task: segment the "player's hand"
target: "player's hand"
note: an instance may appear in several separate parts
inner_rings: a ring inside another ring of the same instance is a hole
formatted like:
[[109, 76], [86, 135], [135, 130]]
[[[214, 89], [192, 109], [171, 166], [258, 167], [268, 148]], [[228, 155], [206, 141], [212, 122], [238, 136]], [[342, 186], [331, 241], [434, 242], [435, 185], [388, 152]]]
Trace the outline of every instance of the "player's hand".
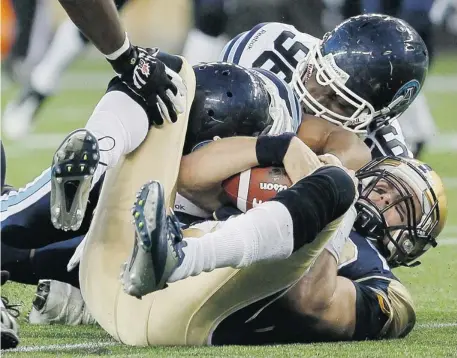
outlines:
[[338, 157], [332, 154], [324, 154], [318, 156], [319, 160], [325, 165], [329, 165], [342, 166], [342, 164]]
[[303, 142], [298, 138], [294, 137], [291, 141], [288, 149], [285, 156], [283, 162], [284, 167], [289, 177], [294, 184], [299, 180], [308, 175], [317, 169], [323, 166], [317, 155]]
[[154, 117], [154, 122], [159, 125], [163, 124], [163, 119], [173, 123], [177, 121], [177, 116], [185, 110], [185, 98], [186, 88], [179, 74], [168, 67], [162, 61], [157, 58], [158, 49], [143, 48], [135, 46], [131, 46], [129, 50], [113, 61], [108, 60], [123, 82], [133, 91], [144, 99], [146, 103], [152, 110], [157, 109], [158, 115]]

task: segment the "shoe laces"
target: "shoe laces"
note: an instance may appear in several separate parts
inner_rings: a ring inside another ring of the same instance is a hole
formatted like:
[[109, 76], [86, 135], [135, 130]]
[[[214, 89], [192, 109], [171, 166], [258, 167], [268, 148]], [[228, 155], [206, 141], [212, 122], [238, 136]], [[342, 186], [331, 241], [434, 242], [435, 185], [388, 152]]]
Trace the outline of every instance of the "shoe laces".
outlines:
[[[101, 141], [105, 139], [111, 139], [113, 142], [112, 146], [108, 149], [102, 149], [99, 147], [100, 152], [106, 152], [112, 150], [116, 145], [116, 140], [112, 137], [107, 135], [100, 138], [97, 138], [97, 140], [99, 143], [99, 145]], [[99, 161], [99, 165], [100, 164], [104, 166], [107, 166], [107, 163], [106, 163]]]
[[1, 299], [5, 308], [12, 317], [17, 318], [19, 317], [20, 313], [19, 309], [17, 308], [21, 306], [20, 304], [10, 304], [8, 299], [6, 297], [2, 296], [1, 295]]

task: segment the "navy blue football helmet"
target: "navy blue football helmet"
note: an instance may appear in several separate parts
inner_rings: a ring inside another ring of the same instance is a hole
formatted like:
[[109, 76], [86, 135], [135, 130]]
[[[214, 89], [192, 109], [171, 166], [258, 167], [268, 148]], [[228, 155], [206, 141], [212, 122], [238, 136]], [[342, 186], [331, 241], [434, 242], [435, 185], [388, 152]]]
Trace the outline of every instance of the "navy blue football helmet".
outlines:
[[[404, 112], [420, 91], [427, 74], [429, 58], [426, 46], [417, 32], [405, 21], [386, 15], [368, 14], [349, 18], [324, 36], [320, 44], [310, 50], [305, 59], [299, 63], [293, 77], [293, 86], [300, 99], [312, 113], [352, 131], [364, 133], [369, 122], [383, 123], [387, 119], [397, 116]], [[330, 86], [336, 96], [351, 108], [350, 114], [345, 115], [329, 110], [308, 92], [306, 83], [315, 72], [316, 82], [322, 86]]]
[[251, 71], [235, 64], [214, 62], [193, 66], [196, 77], [196, 91], [194, 100], [191, 108], [184, 150], [184, 154], [188, 154], [194, 147], [202, 142], [211, 140], [216, 136], [220, 137], [243, 136], [255, 136], [267, 130], [273, 123], [273, 119], [270, 113], [271, 109], [271, 99], [268, 91], [260, 76], [255, 71]]

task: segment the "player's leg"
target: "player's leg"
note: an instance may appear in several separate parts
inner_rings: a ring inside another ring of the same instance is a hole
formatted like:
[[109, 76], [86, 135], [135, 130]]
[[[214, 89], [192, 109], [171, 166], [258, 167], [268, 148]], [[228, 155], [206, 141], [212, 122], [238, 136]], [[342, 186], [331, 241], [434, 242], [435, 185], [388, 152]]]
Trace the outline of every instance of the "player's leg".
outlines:
[[47, 169], [33, 181], [24, 187], [17, 190], [11, 189], [0, 198], [1, 210], [1, 230], [2, 242], [12, 247], [26, 249], [39, 248], [55, 242], [67, 240], [79, 235], [87, 234], [91, 221], [93, 212], [97, 204], [103, 180], [99, 180], [93, 187], [88, 197], [90, 202], [87, 207], [88, 214], [82, 223], [79, 229], [76, 233], [65, 232], [55, 228], [51, 221], [51, 217], [49, 208], [51, 200], [51, 169]]
[[[119, 163], [121, 157], [134, 151], [144, 140], [153, 121], [152, 117], [157, 113], [147, 107], [143, 99], [128, 88], [119, 78], [115, 77], [108, 86], [107, 92], [99, 102], [84, 128], [72, 132], [60, 145], [53, 157], [52, 170], [51, 212], [55, 227], [67, 230], [77, 230], [83, 220], [86, 208], [89, 189], [106, 170], [115, 166]], [[183, 66], [183, 60], [179, 57], [160, 52], [157, 56], [169, 68], [176, 73], [180, 73]], [[183, 82], [184, 90], [189, 91], [189, 88], [185, 89], [187, 83]], [[182, 99], [187, 93], [180, 93]]]
[[54, 154], [52, 166], [51, 211], [52, 220], [56, 228], [77, 230], [84, 218], [88, 201], [88, 195], [93, 184], [103, 175], [107, 168], [113, 167], [118, 163], [122, 156], [131, 152], [139, 146], [145, 138], [150, 124], [146, 113], [142, 106], [127, 94], [128, 90], [120, 81], [114, 80], [115, 85], [110, 86], [108, 91], [101, 99], [88, 121], [85, 128], [74, 131], [67, 136]]
[[[184, 59], [179, 75], [188, 86], [185, 94], [186, 112], [179, 115], [176, 123], [165, 122], [161, 128], [151, 128], [141, 146], [130, 154], [120, 159], [119, 164], [107, 172], [99, 203], [93, 219], [93, 224], [86, 238], [86, 243], [83, 250], [80, 265], [80, 282], [81, 292], [91, 313], [99, 324], [115, 338], [129, 344], [147, 344], [147, 334], [144, 323], [148, 320], [148, 312], [151, 302], [149, 296], [139, 301], [124, 293], [119, 279], [119, 268], [129, 254], [134, 236], [134, 229], [131, 223], [131, 205], [138, 189], [143, 183], [152, 178], [159, 180], [164, 184], [167, 204], [173, 201], [191, 105], [195, 91], [195, 75], [192, 68]], [[136, 120], [130, 114], [129, 121]]]
[[79, 283], [78, 270], [67, 271], [67, 266], [76, 249], [82, 240], [82, 236], [71, 239], [50, 244], [43, 247], [33, 249], [23, 248], [16, 248], [1, 242], [1, 253], [2, 269], [6, 270], [10, 272], [10, 279], [15, 282], [27, 284], [36, 285], [40, 279], [52, 279], [71, 284], [76, 287], [79, 287]]
[[166, 282], [173, 282], [184, 278], [224, 267], [246, 267], [258, 262], [285, 259], [305, 245], [313, 242], [324, 227], [344, 214], [355, 200], [355, 189], [352, 179], [342, 169], [334, 167], [325, 167], [298, 181], [293, 187], [280, 193], [269, 202], [260, 205], [244, 214], [227, 221], [221, 229], [199, 238], [187, 238], [182, 241], [177, 220], [172, 216], [167, 216], [161, 185], [155, 181], [143, 187], [137, 198], [133, 211], [137, 239], [130, 259], [124, 267], [123, 280], [125, 291], [132, 295], [141, 296], [164, 287]]
[[29, 323], [34, 324], [46, 325], [51, 324], [78, 325], [83, 324], [94, 324], [96, 323], [90, 314], [78, 288], [66, 283], [59, 281], [46, 279], [39, 281], [33, 302], [31, 311], [28, 317]]

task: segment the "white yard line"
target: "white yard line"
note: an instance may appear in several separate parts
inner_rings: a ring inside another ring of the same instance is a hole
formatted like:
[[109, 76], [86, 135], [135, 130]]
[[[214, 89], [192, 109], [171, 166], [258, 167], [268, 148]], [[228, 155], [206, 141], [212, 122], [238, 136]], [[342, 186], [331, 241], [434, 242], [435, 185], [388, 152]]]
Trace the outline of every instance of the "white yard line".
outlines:
[[425, 329], [436, 329], [440, 328], [457, 327], [457, 322], [453, 322], [451, 323], [429, 323], [419, 324], [414, 328]]
[[[66, 350], [76, 350], [80, 349], [87, 350], [96, 350], [100, 348], [116, 346], [120, 346], [120, 343], [111, 341], [106, 342], [92, 343], [68, 344], [60, 344], [41, 346], [21, 346], [15, 349], [4, 351], [4, 353], [16, 353], [39, 352], [61, 351]], [[457, 327], [457, 322], [450, 322], [446, 323], [427, 323], [417, 324], [414, 329], [440, 329], [444, 328]]]
[[120, 345], [120, 343], [111, 341], [104, 342], [92, 343], [68, 344], [60, 344], [41, 346], [19, 346], [18, 348], [6, 351], [4, 353], [25, 352], [35, 352], [50, 351], [73, 350], [81, 349], [88, 350], [97, 350], [95, 349], [111, 346], [115, 346]]

